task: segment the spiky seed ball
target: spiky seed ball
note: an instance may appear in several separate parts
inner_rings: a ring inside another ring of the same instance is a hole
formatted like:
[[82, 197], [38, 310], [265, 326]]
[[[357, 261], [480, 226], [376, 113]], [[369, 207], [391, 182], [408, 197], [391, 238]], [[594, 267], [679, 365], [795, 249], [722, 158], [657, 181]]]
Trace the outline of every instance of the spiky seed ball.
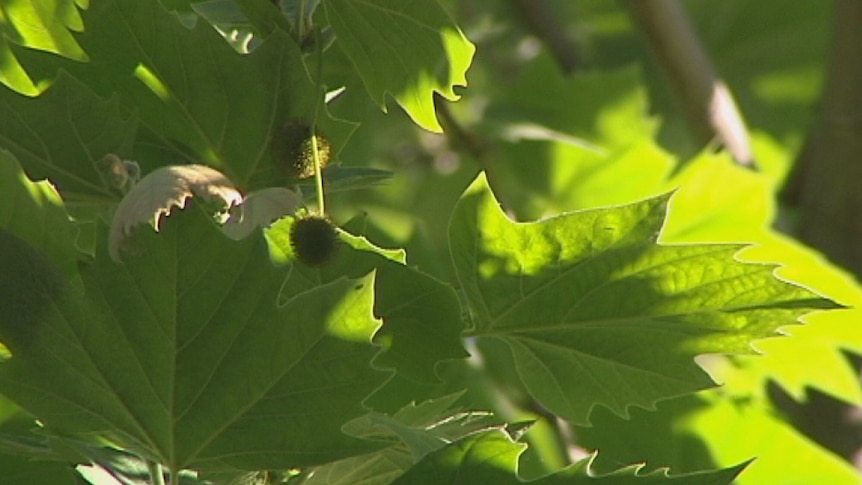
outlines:
[[[288, 176], [295, 179], [304, 179], [314, 175], [314, 163], [311, 130], [309, 125], [301, 120], [290, 120], [283, 125], [274, 133], [271, 145], [274, 163]], [[320, 130], [316, 130], [317, 146], [321, 169], [328, 164], [331, 154], [331, 146], [327, 138]]]
[[334, 256], [338, 248], [338, 238], [336, 229], [332, 222], [326, 218], [319, 215], [308, 215], [295, 221], [290, 232], [290, 244], [298, 260], [308, 266], [317, 267], [326, 263]]

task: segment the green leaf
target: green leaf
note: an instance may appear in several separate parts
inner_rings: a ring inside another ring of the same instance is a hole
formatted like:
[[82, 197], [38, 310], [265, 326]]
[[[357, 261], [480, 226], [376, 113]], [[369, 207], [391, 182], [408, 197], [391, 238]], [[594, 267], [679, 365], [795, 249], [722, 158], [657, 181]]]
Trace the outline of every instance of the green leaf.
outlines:
[[138, 122], [133, 117], [122, 114], [116, 96], [107, 101], [101, 99], [86, 86], [62, 71], [53, 85], [40, 97], [32, 99], [23, 97], [6, 89], [0, 88], [0, 109], [4, 114], [0, 119], [0, 145], [14, 154], [30, 177], [37, 179], [49, 178], [67, 201], [114, 201], [120, 196], [109, 180], [110, 168], [102, 161], [105, 154], [112, 153], [124, 155], [130, 153]]
[[12, 48], [12, 44], [54, 53], [79, 61], [87, 61], [87, 56], [76, 41], [72, 32], [82, 32], [83, 25], [78, 8], [87, 8], [90, 0], [43, 0], [39, 1], [7, 0], [0, 4], [0, 61], [0, 82], [20, 93], [31, 96], [38, 95], [41, 90], [33, 81], [19, 62]]
[[75, 249], [75, 242], [77, 231], [66, 212], [61, 199], [53, 185], [46, 181], [34, 182], [27, 178], [14, 155], [7, 151], [0, 150], [0, 226], [40, 251], [71, 280], [77, 272], [77, 265], [80, 255]]
[[524, 451], [525, 445], [513, 442], [506, 432], [501, 430], [493, 430], [464, 438], [428, 456], [392, 484], [421, 484], [448, 485], [477, 483], [514, 484], [528, 483], [540, 485], [583, 483], [608, 483], [619, 484], [666, 483], [700, 485], [730, 484], [746, 465], [744, 464], [721, 470], [673, 476], [668, 476], [666, 469], [647, 474], [639, 474], [640, 465], [627, 467], [606, 475], [596, 475], [591, 470], [591, 458], [584, 459], [561, 471], [530, 482], [523, 482], [517, 476], [517, 463], [519, 455]]
[[466, 86], [466, 73], [476, 49], [436, 0], [417, 2], [404, 2], [400, 0], [324, 0], [323, 5], [340, 47], [350, 59], [361, 78], [369, 94], [379, 106], [385, 110], [385, 95], [389, 93], [419, 126], [438, 133], [442, 130], [435, 113], [433, 97], [435, 92], [450, 100], [458, 99], [453, 86]]
[[[383, 326], [374, 339], [383, 346], [385, 350], [373, 360], [376, 366], [395, 369], [398, 373], [416, 381], [431, 383], [440, 382], [435, 371], [436, 364], [442, 360], [463, 358], [467, 356], [460, 339], [463, 326], [460, 316], [460, 307], [454, 292], [450, 287], [404, 264], [404, 252], [378, 248], [363, 238], [341, 231], [342, 246], [334, 260], [319, 268], [310, 268], [296, 262], [283, 290], [288, 293], [310, 285], [324, 284], [342, 275], [355, 277], [372, 271], [376, 273], [374, 315], [383, 320]], [[284, 218], [273, 225], [267, 232], [267, 237], [281, 262], [295, 261], [289, 235], [294, 219]], [[406, 403], [400, 402], [395, 409]]]
[[[660, 466], [682, 471], [727, 465], [757, 456], [737, 481], [742, 484], [823, 483], [849, 485], [858, 482], [858, 472], [853, 466], [804, 435], [780, 417], [780, 413], [750, 389], [762, 387], [756, 376], [747, 375], [747, 371], [731, 371], [734, 376], [722, 371], [719, 378], [730, 378], [722, 388], [690, 396], [685, 396], [659, 403], [657, 412], [634, 411], [630, 419], [624, 420], [603, 410], [594, 414], [594, 426], [575, 430], [583, 447], [602, 450], [595, 463], [597, 471], [615, 469], [620, 462], [646, 462], [652, 470]], [[740, 378], [750, 381], [745, 384], [739, 382]]]
[[[747, 457], [758, 456], [741, 478], [740, 485], [765, 485], [789, 483], [826, 483], [838, 485], [851, 485], [859, 482], [859, 471], [851, 464], [806, 436], [791, 424], [782, 419], [776, 410], [759, 399], [751, 399], [751, 393], [746, 393], [742, 400], [738, 394], [714, 391], [703, 396], [709, 405], [701, 407], [680, 423], [679, 433], [698, 437], [719, 466]], [[747, 373], [731, 370], [719, 374], [719, 378], [726, 380], [728, 389], [741, 389], [737, 379], [751, 380], [750, 385], [761, 386], [760, 381]]]
[[[226, 239], [202, 211], [193, 208], [174, 212], [157, 233], [143, 227], [131, 238], [133, 251], [124, 265], [113, 264], [100, 244], [95, 262], [81, 268], [85, 291], [83, 297], [52, 275], [52, 267], [25, 245], [5, 242], [0, 254], [3, 289], [17, 287], [29, 292], [29, 301], [18, 305], [16, 292], [4, 291], [0, 300], [0, 338], [10, 347], [12, 358], [0, 366], [0, 382], [5, 394], [48, 424], [49, 429], [104, 438], [177, 470], [189, 467], [199, 468], [280, 469], [326, 462], [371, 451], [380, 445], [344, 435], [341, 425], [365, 413], [359, 402], [384, 382], [386, 375], [368, 365], [379, 349], [369, 343], [380, 324], [372, 315], [374, 276], [303, 286], [281, 303], [277, 301], [287, 271], [271, 266], [262, 237], [235, 242]], [[103, 228], [100, 241], [108, 236]]]
[[751, 353], [751, 341], [772, 336], [778, 327], [795, 323], [800, 316], [815, 309], [836, 308], [835, 304], [803, 288], [775, 279], [771, 265], [739, 263], [733, 259], [741, 245], [660, 245], [655, 243], [664, 221], [668, 195], [628, 205], [572, 213], [534, 223], [514, 223], [504, 215], [482, 175], [467, 190], [455, 210], [448, 233], [457, 274], [473, 315], [473, 337], [501, 339], [510, 347], [521, 380], [533, 397], [553, 412], [578, 424], [585, 424], [593, 407], [600, 404], [625, 417], [628, 406], [653, 407], [656, 401], [710, 387], [713, 381], [692, 361], [696, 355], [708, 353]]
[[[662, 236], [662, 241], [686, 243], [702, 241], [722, 241], [746, 240], [757, 244], [742, 251], [739, 256], [746, 261], [781, 263], [775, 274], [783, 279], [800, 284], [843, 304], [858, 308], [862, 303], [862, 287], [846, 272], [832, 264], [815, 251], [777, 232], [770, 227], [775, 217], [774, 185], [768, 176], [736, 166], [726, 154], [703, 153], [688, 163], [667, 185], [680, 187], [674, 198]], [[847, 360], [843, 351], [848, 350], [862, 355], [862, 330], [858, 324], [860, 311], [854, 308], [835, 312], [825, 312], [804, 317], [806, 325], [784, 329], [791, 337], [758, 342], [757, 347], [764, 355], [756, 358], [741, 359], [749, 373], [760, 376], [763, 384], [771, 380], [777, 382], [797, 400], [804, 400], [806, 388], [813, 387], [850, 403], [862, 404], [862, 392], [856, 370]]]
[[[276, 31], [250, 54], [236, 53], [207, 22], [197, 22], [192, 29], [185, 28], [176, 14], [168, 12], [156, 1], [106, 0], [95, 3], [85, 14], [87, 29], [78, 39], [90, 58], [87, 64], [63, 63], [63, 67], [106, 97], [116, 93], [121, 103], [135, 112], [150, 129], [161, 137], [160, 143], [190, 148], [194, 161], [217, 167], [226, 173], [241, 187], [254, 188], [271, 182], [275, 172], [270, 147], [271, 137], [278, 127], [292, 118], [312, 119], [317, 105], [323, 103], [303, 64], [298, 47], [284, 32]], [[352, 124], [335, 121], [322, 114], [317, 120], [336, 151], [340, 150], [354, 128]], [[148, 160], [150, 167], [175, 164], [177, 160]]]
[[448, 444], [467, 435], [502, 426], [489, 412], [461, 412], [451, 406], [464, 394], [459, 392], [417, 404], [411, 403], [392, 415], [372, 413], [348, 424], [347, 429], [354, 435], [394, 441], [392, 446], [363, 456], [350, 458], [304, 471], [302, 484], [388, 484], [425, 456], [444, 447]]
[[564, 74], [549, 55], [539, 55], [528, 64], [512, 86], [499, 97], [500, 104], [493, 107], [487, 119], [492, 120], [506, 119], [518, 122], [528, 121], [574, 137], [578, 137], [605, 149], [615, 149], [627, 147], [633, 143], [654, 136], [658, 130], [658, 121], [649, 114], [649, 101], [639, 68], [633, 66], [612, 70], [597, 70], [580, 72], [573, 76]]

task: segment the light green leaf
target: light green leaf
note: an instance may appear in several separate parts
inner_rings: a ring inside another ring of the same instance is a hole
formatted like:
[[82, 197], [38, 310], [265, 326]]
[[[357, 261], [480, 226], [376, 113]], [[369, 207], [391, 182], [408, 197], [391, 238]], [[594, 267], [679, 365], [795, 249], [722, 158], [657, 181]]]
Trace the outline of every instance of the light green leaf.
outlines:
[[669, 476], [666, 469], [646, 474], [639, 473], [640, 465], [629, 466], [606, 475], [597, 475], [591, 471], [591, 458], [584, 459], [561, 471], [530, 482], [522, 482], [517, 475], [517, 463], [519, 455], [524, 451], [525, 445], [515, 442], [502, 430], [493, 430], [462, 439], [428, 456], [396, 480], [393, 484], [448, 485], [482, 483], [491, 483], [503, 485], [528, 483], [539, 485], [548, 485], [582, 483], [638, 484], [647, 483], [666, 483], [700, 485], [711, 485], [730, 484], [746, 465], [739, 465], [722, 470], [694, 473], [685, 475]]
[[492, 183], [502, 196], [507, 208], [526, 221], [567, 210], [623, 203], [661, 193], [657, 189], [670, 175], [677, 162], [652, 141], [658, 124], [650, 115], [646, 88], [642, 83], [639, 69], [631, 68], [603, 71], [589, 71], [566, 77], [547, 55], [541, 55], [526, 65], [514, 84], [502, 90], [488, 110], [483, 128], [503, 146], [496, 152]]
[[529, 121], [607, 149], [619, 149], [655, 135], [658, 129], [658, 120], [650, 115], [647, 91], [639, 68], [632, 66], [623, 69], [584, 71], [572, 76], [564, 74], [549, 55], [539, 55], [527, 65], [511, 87], [500, 96], [500, 104], [492, 107], [487, 119], [496, 120]]
[[[736, 166], [726, 154], [703, 153], [688, 163], [678, 175], [666, 183], [679, 188], [670, 209], [662, 240], [668, 242], [729, 241], [742, 240], [757, 244], [742, 251], [739, 256], [746, 261], [777, 263], [782, 265], [775, 273], [783, 279], [801, 284], [840, 303], [857, 308], [862, 304], [862, 287], [843, 270], [833, 265], [817, 252], [788, 237], [781, 235], [770, 227], [776, 211], [771, 180], [765, 175]], [[860, 311], [855, 309], [821, 313], [804, 317], [806, 325], [782, 330], [792, 337], [759, 342], [756, 347], [765, 355], [755, 358], [742, 360], [750, 373], [761, 376], [763, 384], [773, 379], [798, 400], [804, 400], [806, 387], [813, 387], [845, 401], [856, 404], [862, 403], [862, 392], [856, 370], [847, 360], [842, 351], [847, 350], [862, 355], [862, 329], [858, 324]]]
[[379, 106], [385, 110], [385, 96], [388, 92], [419, 126], [438, 133], [442, 130], [435, 113], [433, 97], [435, 92], [450, 100], [458, 100], [453, 86], [466, 86], [466, 73], [476, 49], [436, 0], [405, 2], [401, 0], [324, 0], [323, 4], [327, 18], [335, 32], [338, 44], [350, 59], [361, 78], [369, 94]]
[[[708, 404], [682, 422], [679, 431], [690, 436], [698, 436], [719, 466], [752, 456], [758, 457], [740, 480], [740, 485], [776, 485], [785, 483], [851, 485], [859, 482], [859, 472], [855, 467], [813, 441], [779, 416], [775, 409], [758, 399], [751, 399], [751, 393], [741, 400], [737, 394], [717, 392], [705, 394]], [[729, 369], [719, 374], [719, 378], [727, 382], [728, 388], [745, 388], [735, 381], [740, 379], [749, 380], [752, 385], [762, 385], [756, 376], [748, 375], [746, 370], [739, 371]]]
[[87, 56], [76, 41], [72, 32], [82, 32], [83, 25], [78, 8], [87, 8], [90, 0], [4, 0], [0, 5], [0, 82], [20, 93], [30, 96], [38, 95], [41, 91], [27, 73], [26, 69], [20, 63], [12, 48], [12, 44], [54, 53], [79, 61], [87, 61]]
[[835, 304], [803, 288], [775, 279], [772, 266], [734, 261], [739, 245], [660, 245], [655, 243], [665, 218], [667, 195], [624, 206], [577, 212], [534, 223], [514, 223], [503, 214], [488, 187], [483, 175], [467, 190], [455, 210], [448, 232], [458, 278], [473, 313], [473, 337], [500, 339], [510, 347], [521, 380], [533, 397], [554, 413], [579, 424], [587, 423], [591, 408], [600, 404], [625, 417], [628, 406], [653, 407], [658, 400], [710, 387], [713, 381], [692, 361], [696, 355], [708, 353], [751, 353], [751, 341], [775, 335], [776, 328], [795, 323], [800, 316], [815, 309], [836, 308]]
[[659, 403], [657, 412], [635, 411], [627, 421], [604, 411], [595, 413], [594, 427], [576, 429], [581, 445], [593, 449], [602, 449], [595, 464], [598, 470], [613, 470], [619, 462], [646, 462], [651, 469], [661, 466], [681, 471], [728, 465], [756, 457], [737, 481], [741, 484], [776, 484], [793, 483], [814, 485], [824, 483], [846, 485], [858, 483], [858, 472], [853, 466], [801, 433], [791, 424], [782, 419], [779, 413], [758, 390], [762, 386], [757, 377], [725, 365], [718, 377], [727, 382], [722, 388]]
[[[340, 426], [365, 413], [359, 403], [387, 378], [368, 364], [379, 349], [369, 343], [380, 324], [372, 315], [374, 276], [305, 285], [280, 304], [277, 300], [287, 272], [271, 266], [262, 237], [235, 242], [225, 238], [203, 212], [193, 208], [173, 212], [158, 233], [141, 227], [131, 240], [138, 245], [122, 266], [111, 262], [101, 244], [94, 262], [82, 268], [85, 295], [70, 290], [47, 262], [21, 241], [1, 233], [0, 270], [0, 338], [12, 351], [12, 358], [0, 366], [0, 385], [8, 396], [45, 422], [50, 430], [104, 438], [175, 469], [188, 468], [280, 469], [326, 462], [375, 450], [379, 445], [345, 435]], [[27, 301], [20, 302], [16, 291], [25, 291]], [[106, 229], [101, 231], [100, 242], [107, 239]]]

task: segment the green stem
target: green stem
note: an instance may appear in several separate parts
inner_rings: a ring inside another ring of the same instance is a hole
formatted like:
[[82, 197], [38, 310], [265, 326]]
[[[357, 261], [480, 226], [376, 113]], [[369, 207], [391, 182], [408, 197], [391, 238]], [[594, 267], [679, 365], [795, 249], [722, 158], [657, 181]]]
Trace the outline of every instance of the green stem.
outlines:
[[318, 140], [316, 136], [316, 126], [319, 113], [319, 107], [324, 95], [322, 79], [322, 74], [323, 54], [321, 41], [318, 29], [314, 29], [316, 55], [317, 55], [316, 75], [317, 91], [315, 109], [311, 125], [312, 145], [312, 151], [314, 166], [318, 208], [319, 212], [321, 216], [325, 215], [325, 206], [321, 164], [320, 159], [318, 145]]
[[164, 471], [162, 465], [158, 463], [148, 461], [148, 469], [153, 485], [166, 485], [164, 479]]
[[312, 149], [315, 173], [315, 177], [317, 196], [317, 201], [320, 214], [325, 216], [324, 194], [320, 160], [319, 155], [317, 138], [316, 135], [312, 135]]

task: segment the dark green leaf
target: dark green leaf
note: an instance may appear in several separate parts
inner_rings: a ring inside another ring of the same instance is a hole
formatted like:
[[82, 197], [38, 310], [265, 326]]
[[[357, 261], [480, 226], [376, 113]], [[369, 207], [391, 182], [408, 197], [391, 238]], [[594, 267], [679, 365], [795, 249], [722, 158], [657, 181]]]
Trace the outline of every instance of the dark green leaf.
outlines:
[[358, 403], [386, 379], [368, 365], [378, 350], [369, 343], [379, 324], [372, 316], [374, 278], [338, 279], [327, 284], [298, 287], [283, 304], [277, 301], [286, 271], [271, 267], [263, 239], [256, 237], [236, 243], [226, 239], [201, 211], [193, 208], [174, 212], [158, 234], [143, 226], [131, 239], [134, 245], [123, 266], [112, 263], [100, 246], [95, 262], [81, 269], [85, 290], [84, 298], [50, 275], [52, 267], [20, 243], [6, 244], [0, 254], [3, 285], [21, 285], [22, 271], [9, 271], [10, 266], [30, 270], [28, 314], [22, 315], [13, 292], [4, 292], [0, 301], [0, 338], [10, 347], [12, 358], [0, 366], [0, 380], [4, 393], [46, 422], [49, 429], [104, 437], [173, 468], [227, 466], [244, 469], [281, 468], [325, 462], [374, 450], [378, 445], [344, 435], [341, 425], [365, 412]]

